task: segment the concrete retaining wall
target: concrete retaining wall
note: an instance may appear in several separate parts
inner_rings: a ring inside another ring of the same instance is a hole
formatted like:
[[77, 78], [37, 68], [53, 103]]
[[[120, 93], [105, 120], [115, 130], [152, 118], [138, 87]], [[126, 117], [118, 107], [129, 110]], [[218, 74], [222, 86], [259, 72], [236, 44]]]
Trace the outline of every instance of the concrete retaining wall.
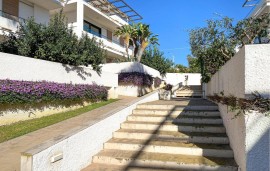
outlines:
[[44, 80], [49, 81], [61, 83], [86, 84], [92, 84], [94, 83], [108, 87], [118, 87], [118, 75], [113, 73], [104, 71], [99, 75], [89, 67], [77, 67], [66, 65], [59, 63], [42, 60], [31, 58], [15, 55], [4, 53], [0, 53], [0, 79], [22, 80], [29, 81], [40, 81]]
[[[213, 76], [212, 76], [211, 80], [206, 86], [206, 95], [212, 95], [216, 93], [224, 92], [225, 96], [232, 95], [240, 98], [249, 97], [252, 92], [257, 91], [265, 97], [270, 97], [270, 80], [269, 76], [270, 72], [270, 62], [269, 58], [270, 54], [270, 45], [249, 45], [244, 47]], [[270, 124], [270, 118], [255, 112], [250, 113], [247, 115], [242, 115], [235, 119], [231, 119], [235, 116], [236, 112], [230, 112], [227, 106], [219, 105], [219, 107], [230, 141], [230, 145], [234, 151], [235, 159], [242, 171], [265, 170], [269, 170], [270, 168], [269, 164], [270, 158], [270, 130], [269, 132]]]
[[135, 72], [146, 73], [153, 76], [153, 77], [157, 77], [161, 78], [159, 71], [156, 70], [140, 63], [136, 62], [125, 62], [121, 63], [114, 63], [104, 64], [102, 68], [103, 71], [108, 72], [112, 72], [116, 74], [118, 74], [124, 72]]
[[[58, 139], [54, 139], [44, 143], [34, 148], [22, 153], [21, 160], [21, 171], [42, 171], [47, 170], [70, 171], [76, 171], [80, 170], [84, 168], [91, 163], [92, 157], [100, 151], [103, 147], [103, 143], [107, 141], [112, 137], [112, 133], [120, 128], [120, 124], [126, 120], [127, 116], [131, 114], [132, 110], [136, 108], [137, 104], [158, 100], [158, 95], [157, 91], [140, 98], [138, 100], [130, 102], [130, 105], [125, 106], [116, 109], [109, 114], [110, 116], [101, 121], [94, 124], [84, 125], [76, 130], [72, 130]], [[52, 158], [60, 155], [60, 160], [56, 162], [51, 162]]]

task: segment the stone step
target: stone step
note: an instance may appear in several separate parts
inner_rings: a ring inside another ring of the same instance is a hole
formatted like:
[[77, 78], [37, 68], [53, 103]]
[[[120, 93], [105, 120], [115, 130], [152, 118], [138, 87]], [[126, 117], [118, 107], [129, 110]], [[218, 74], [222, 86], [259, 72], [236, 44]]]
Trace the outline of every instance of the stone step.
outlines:
[[184, 106], [178, 105], [161, 105], [145, 104], [139, 104], [138, 106], [137, 104], [137, 109], [150, 109], [154, 110], [158, 109], [157, 110], [161, 109], [166, 110], [189, 110], [194, 111], [192, 110], [199, 111], [218, 111], [218, 106], [188, 106], [182, 105]]
[[176, 93], [176, 95], [175, 93], [176, 97], [201, 97], [204, 95], [201, 93]]
[[154, 167], [144, 167], [128, 166], [123, 166], [102, 164], [91, 164], [91, 165], [81, 171], [183, 171], [185, 170], [173, 169], [165, 169]]
[[231, 150], [229, 145], [225, 145], [221, 144], [222, 145], [208, 144], [203, 144], [185, 143], [176, 141], [172, 141], [152, 140], [153, 139], [147, 140], [140, 140], [134, 139], [136, 140], [124, 139], [112, 139], [110, 140], [104, 144], [104, 149], [116, 150], [120, 150], [137, 151], [137, 152], [141, 151], [155, 153], [159, 153], [180, 154], [184, 155], [205, 156], [214, 157], [233, 158], [233, 151]]
[[175, 116], [175, 115], [177, 116], [181, 115], [182, 116], [193, 116], [208, 117], [212, 117], [216, 116], [220, 117], [220, 112], [218, 111], [194, 111], [176, 110], [161, 110], [143, 109], [135, 109], [134, 111], [133, 109], [133, 114], [140, 115], [140, 114], [145, 115], [158, 115], [162, 116], [166, 115]]
[[189, 94], [193, 95], [198, 94], [203, 94], [203, 92], [201, 91], [176, 91], [175, 94]]
[[195, 143], [214, 144], [229, 144], [229, 140], [226, 134], [222, 133], [223, 134], [211, 133], [204, 133], [198, 132], [200, 133], [181, 132], [161, 131], [142, 130], [126, 129], [121, 129], [113, 133], [113, 137], [115, 138], [124, 139], [130, 139], [145, 140], [149, 140], [149, 139], [153, 140], [174, 141], [189, 143]]
[[123, 151], [119, 150], [104, 150], [93, 157], [93, 163], [104, 164], [120, 165], [124, 166], [147, 167], [154, 167], [172, 169], [200, 170], [211, 170], [228, 171], [232, 171], [237, 170], [236, 164], [233, 159], [229, 158], [202, 157], [200, 156], [181, 155], [163, 154], [158, 154], [146, 152]]
[[126, 129], [131, 129], [150, 130], [170, 131], [195, 132], [199, 132], [218, 133], [225, 133], [226, 131], [223, 125], [219, 125], [195, 124], [183, 124], [167, 122], [162, 123], [154, 122], [139, 122], [127, 121], [121, 124], [121, 128]]
[[174, 123], [179, 123], [202, 124], [222, 124], [223, 122], [221, 118], [207, 118], [185, 117], [165, 116], [166, 117], [162, 116], [144, 115], [137, 115], [131, 114], [133, 115], [128, 116], [127, 121], [147, 122], [157, 122], [170, 121]]

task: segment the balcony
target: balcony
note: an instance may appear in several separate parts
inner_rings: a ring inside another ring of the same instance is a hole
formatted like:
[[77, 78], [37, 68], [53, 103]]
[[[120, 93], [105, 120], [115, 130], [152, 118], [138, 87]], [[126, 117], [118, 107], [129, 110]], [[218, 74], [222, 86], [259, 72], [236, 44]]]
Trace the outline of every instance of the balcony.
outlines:
[[0, 10], [0, 26], [2, 30], [7, 31], [11, 31], [15, 32], [18, 28], [19, 26], [19, 22], [22, 23], [26, 22], [25, 21], [25, 19], [9, 14]]
[[[116, 57], [127, 57], [126, 50], [126, 48], [117, 41], [114, 40], [109, 38], [106, 36], [92, 30], [88, 28], [84, 27], [84, 30], [87, 34], [88, 32], [89, 37], [91, 38], [95, 37], [99, 43], [100, 40], [103, 44], [105, 48], [110, 54], [111, 56]], [[133, 54], [132, 53], [132, 49], [129, 49], [129, 55]]]
[[245, 0], [245, 4], [244, 2], [243, 7], [251, 7], [253, 8], [250, 14], [249, 13], [249, 17], [255, 17], [264, 13], [269, 13], [270, 11], [270, 0]]
[[27, 0], [30, 2], [38, 5], [39, 6], [40, 6], [48, 10], [52, 10], [60, 8], [64, 6], [64, 4], [65, 0]]

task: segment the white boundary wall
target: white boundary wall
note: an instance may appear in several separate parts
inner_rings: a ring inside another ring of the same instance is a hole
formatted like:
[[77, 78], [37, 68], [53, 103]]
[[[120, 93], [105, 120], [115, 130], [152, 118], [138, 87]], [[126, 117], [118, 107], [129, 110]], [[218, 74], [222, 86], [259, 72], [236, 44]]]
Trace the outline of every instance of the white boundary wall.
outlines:
[[140, 63], [136, 62], [124, 62], [122, 63], [114, 63], [104, 64], [102, 68], [102, 71], [108, 72], [112, 72], [116, 74], [118, 74], [124, 72], [135, 72], [146, 73], [154, 77], [158, 77], [161, 78], [159, 71], [156, 70]]
[[181, 85], [185, 85], [186, 84], [185, 81], [185, 76], [188, 76], [187, 85], [201, 85], [201, 74], [197, 73], [167, 73], [165, 78], [163, 78], [166, 82], [167, 83], [174, 85], [181, 83], [183, 84]]
[[85, 84], [92, 84], [94, 83], [108, 87], [118, 87], [118, 75], [110, 72], [103, 72], [99, 75], [89, 67], [77, 67], [66, 65], [59, 63], [42, 60], [26, 57], [4, 53], [0, 53], [0, 79], [22, 80], [29, 81], [40, 81], [44, 80], [54, 82], [62, 83]]
[[[249, 45], [244, 47], [229, 61], [212, 77], [210, 82], [206, 86], [206, 95], [212, 95], [215, 93], [219, 93], [223, 91], [226, 96], [233, 95], [240, 98], [249, 97], [252, 92], [257, 91], [262, 95], [266, 97], [270, 97], [270, 76], [269, 78], [270, 70], [270, 45]], [[270, 117], [266, 117], [262, 114], [253, 112], [247, 115], [242, 115], [235, 119], [232, 119], [236, 113], [230, 111], [228, 107], [224, 105], [218, 105], [230, 140], [231, 146], [234, 151], [235, 159], [242, 171], [266, 170], [270, 170], [270, 165], [269, 167], [270, 159]]]
[[[22, 153], [21, 160], [21, 171], [42, 171], [46, 170], [69, 171], [77, 171], [82, 169], [91, 164], [93, 156], [103, 149], [103, 144], [107, 141], [112, 138], [112, 133], [120, 129], [120, 124], [126, 120], [127, 116], [131, 114], [133, 109], [135, 109], [138, 104], [154, 101], [159, 99], [158, 92], [156, 91], [138, 99], [136, 101], [132, 101], [129, 105], [118, 108], [108, 114], [110, 116], [94, 124], [90, 123], [89, 125], [86, 124], [76, 130], [73, 130], [66, 134], [58, 140], [50, 140], [34, 148]], [[51, 158], [56, 155], [62, 155], [62, 159], [54, 163], [51, 163]]]

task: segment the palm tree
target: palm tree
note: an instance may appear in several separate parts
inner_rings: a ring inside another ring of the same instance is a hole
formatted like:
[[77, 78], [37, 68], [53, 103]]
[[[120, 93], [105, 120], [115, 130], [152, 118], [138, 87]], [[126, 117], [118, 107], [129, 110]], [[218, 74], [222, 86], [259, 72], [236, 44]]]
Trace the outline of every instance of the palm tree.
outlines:
[[136, 57], [139, 62], [141, 61], [141, 56], [142, 58], [143, 53], [149, 44], [155, 45], [153, 44], [158, 44], [158, 35], [153, 35], [153, 34], [150, 30], [150, 26], [145, 24], [139, 23], [138, 26], [138, 34], [140, 47], [138, 53], [137, 52]]
[[123, 26], [118, 28], [114, 33], [115, 36], [119, 36], [120, 37], [124, 40], [124, 44], [126, 49], [126, 52], [129, 59], [130, 57], [128, 52], [129, 46], [130, 48], [130, 43], [131, 37], [134, 33], [132, 32], [134, 32], [134, 28], [130, 25], [125, 25]]
[[158, 44], [158, 39], [157, 35], [153, 35], [153, 34], [150, 30], [150, 26], [145, 24], [139, 23], [138, 24], [126, 25], [123, 26], [118, 28], [115, 32], [114, 35], [119, 36], [123, 38], [125, 43], [126, 51], [129, 57], [128, 50], [129, 47], [132, 43], [133, 49], [133, 56], [139, 63], [140, 61], [144, 51], [149, 44]]

